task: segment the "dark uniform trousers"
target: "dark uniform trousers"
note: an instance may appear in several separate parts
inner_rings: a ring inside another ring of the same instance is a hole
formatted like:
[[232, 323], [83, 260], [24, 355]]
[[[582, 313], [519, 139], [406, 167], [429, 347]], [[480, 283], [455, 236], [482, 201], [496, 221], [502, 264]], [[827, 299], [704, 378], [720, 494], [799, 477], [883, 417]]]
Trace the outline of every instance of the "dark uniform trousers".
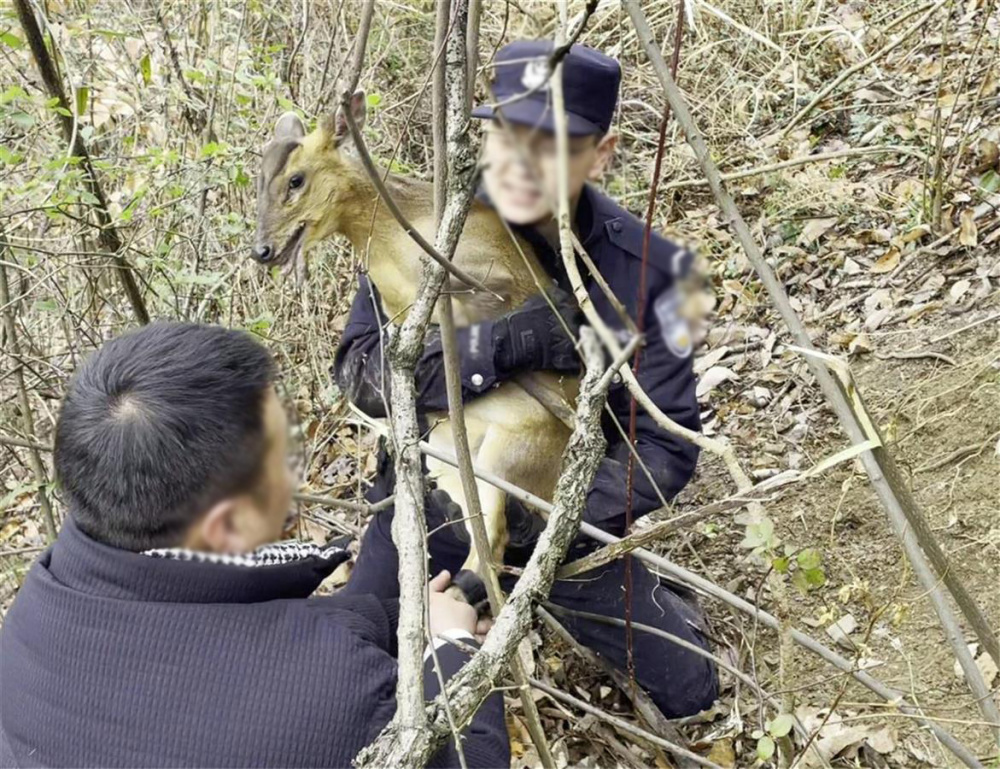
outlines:
[[[706, 659], [659, 636], [633, 629], [633, 653], [637, 681], [668, 718], [688, 716], [712, 705], [717, 696], [717, 681], [714, 666]], [[707, 649], [708, 645], [699, 630], [702, 621], [698, 610], [669, 588], [639, 562], [633, 561], [632, 622], [655, 627]], [[603, 567], [554, 583], [548, 602], [559, 607], [624, 620], [625, 610], [623, 560], [617, 560]], [[381, 599], [398, 598], [398, 556], [390, 534], [394, 512], [391, 508], [376, 514], [365, 533], [350, 582], [353, 593], [370, 593]], [[445, 570], [456, 575], [467, 557], [469, 546], [464, 537], [456, 536], [455, 527], [463, 527], [465, 523], [450, 521], [429, 495], [425, 501], [431, 576]], [[626, 628], [565, 614], [557, 617], [575, 639], [623, 671], [627, 667]], [[373, 502], [386, 498], [391, 488], [391, 466], [367, 496]], [[568, 560], [576, 559], [598, 547], [582, 535], [571, 547]], [[503, 574], [500, 585], [509, 593], [516, 578]], [[510, 565], [524, 566], [523, 560]]]
[[[694, 430], [701, 429], [691, 361], [691, 340], [677, 310], [675, 280], [688, 270], [690, 254], [654, 232], [649, 243], [644, 320], [645, 335], [639, 382], [656, 405], [676, 422]], [[585, 187], [578, 209], [577, 231], [599, 271], [633, 318], [637, 317], [642, 273], [643, 224], [593, 188]], [[636, 677], [667, 716], [680, 718], [710, 706], [718, 693], [713, 663], [661, 637], [635, 630], [632, 637]], [[384, 405], [389, 399], [387, 368], [382, 358], [382, 329], [386, 322], [374, 289], [363, 275], [335, 360], [333, 375], [347, 398], [373, 417], [384, 417]], [[671, 499], [692, 477], [699, 453], [695, 447], [663, 431], [641, 408], [636, 423], [636, 449], [651, 477], [636, 468], [631, 508], [635, 519], [662, 506], [662, 499]], [[609, 445], [587, 498], [583, 520], [617, 536], [624, 535], [629, 447], [608, 417], [602, 426]], [[641, 565], [633, 562], [632, 621], [658, 628], [705, 647], [705, 641], [697, 629], [700, 612]], [[618, 561], [589, 573], [555, 583], [550, 601], [561, 607], [624, 619], [624, 563]], [[370, 523], [351, 582], [384, 598], [398, 595], [396, 554], [390, 535], [392, 511], [385, 511]], [[464, 337], [471, 329], [460, 329], [462, 396], [471, 400], [503, 382], [504, 375], [496, 369], [490, 333], [479, 333], [476, 345]], [[427, 522], [432, 572], [447, 569], [454, 575], [464, 562], [468, 546], [447, 523], [447, 514], [428, 497]], [[432, 329], [416, 373], [417, 402], [420, 413], [448, 410], [440, 338]], [[560, 619], [579, 641], [622, 669], [626, 664], [625, 629], [564, 614]], [[569, 289], [559, 258], [532, 228], [514, 228], [530, 242], [549, 274], [565, 289]], [[627, 389], [618, 382], [608, 392], [608, 408], [621, 425], [629, 425], [630, 398]], [[623, 330], [623, 322], [595, 282], [588, 287], [595, 308], [612, 329]], [[369, 499], [384, 499], [392, 490], [391, 474], [384, 465]], [[584, 538], [574, 544], [570, 559], [593, 549], [595, 544]]]

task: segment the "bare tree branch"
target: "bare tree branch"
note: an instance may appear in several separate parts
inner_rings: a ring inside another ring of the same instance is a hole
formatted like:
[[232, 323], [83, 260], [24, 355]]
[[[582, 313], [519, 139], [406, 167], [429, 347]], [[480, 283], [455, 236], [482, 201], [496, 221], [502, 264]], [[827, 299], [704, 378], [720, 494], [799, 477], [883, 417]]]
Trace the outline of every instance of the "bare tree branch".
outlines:
[[765, 260], [733, 200], [724, 187], [719, 172], [680, 92], [672, 78], [637, 0], [623, 0], [642, 45], [651, 61], [674, 113], [708, 180], [717, 203], [755, 269], [776, 308], [798, 344], [806, 353], [807, 363], [853, 444], [857, 445], [873, 439], [878, 447], [862, 452], [861, 459], [919, 580], [928, 593], [955, 654], [988, 721], [1000, 723], [1000, 714], [962, 636], [961, 630], [938, 585], [938, 580], [926, 562], [928, 557], [983, 645], [995, 661], [1000, 661], [1000, 644], [983, 612], [951, 568], [947, 558], [899, 473], [876, 428], [868, 417], [859, 392], [851, 381], [841, 382], [832, 375], [815, 351], [809, 336], [790, 302], [783, 286]]
[[[11, 300], [4, 258], [9, 258], [6, 253], [9, 249], [5, 234], [0, 230], [0, 305], [3, 309], [3, 328], [13, 367], [13, 372], [25, 435], [34, 436], [34, 418], [25, 382], [14, 312], [14, 305]], [[18, 442], [27, 449], [30, 463], [37, 487], [37, 500], [43, 516], [48, 540], [53, 542], [57, 533], [57, 527], [46, 489], [48, 478], [38, 445], [28, 441]]]
[[52, 58], [46, 46], [36, 18], [28, 0], [15, 0], [14, 2], [21, 24], [47, 91], [61, 109], [58, 118], [63, 135], [74, 157], [79, 158], [88, 190], [97, 201], [92, 207], [96, 215], [99, 227], [98, 241], [116, 268], [116, 272], [128, 298], [136, 319], [143, 324], [149, 323], [150, 318], [144, 300], [135, 279], [132, 266], [123, 254], [124, 246], [110, 215], [107, 200], [98, 179], [85, 143], [81, 134], [76, 128], [77, 120], [74, 107], [67, 101], [61, 81]]
[[[922, 717], [919, 707], [909, 703], [904, 692], [889, 687], [831, 649], [798, 630], [790, 628], [789, 635], [793, 641], [854, 678], [860, 683], [888, 702], [897, 703], [902, 711], [911, 715], [920, 723], [934, 733], [937, 738], [969, 768], [981, 769], [982, 765], [968, 748], [931, 720]], [[642, 561], [658, 573], [668, 575], [704, 595], [717, 599], [754, 618], [767, 628], [780, 631], [781, 625], [778, 618], [711, 582], [677, 565], [665, 558], [642, 548], [636, 548], [633, 552], [635, 557]], [[487, 471], [474, 467], [477, 477], [499, 488], [548, 516], [555, 510], [553, 505]], [[605, 545], [620, 543], [621, 539], [583, 521], [580, 525], [580, 532]], [[425, 442], [420, 442], [420, 450], [442, 462], [458, 465], [455, 457], [432, 447]]]
[[[497, 616], [503, 607], [504, 597], [496, 573], [472, 464], [464, 413], [458, 344], [451, 295], [443, 291], [438, 300], [438, 310], [445, 374], [450, 423], [465, 500], [464, 514], [470, 523], [473, 546], [477, 551], [481, 577], [485, 582], [492, 615]], [[449, 179], [470, 189], [475, 182], [475, 168], [451, 169], [447, 153], [446, 116], [454, 111], [459, 112], [464, 122], [469, 120], [470, 71], [468, 61], [472, 39], [478, 40], [478, 29], [469, 25], [469, 8], [466, 0], [456, 0], [453, 20], [450, 0], [438, 0], [434, 50], [445, 46], [450, 24], [456, 28], [451, 34], [460, 37], [463, 31], [468, 35], [464, 51], [462, 82], [453, 84], [452, 93], [457, 101], [448, 101], [446, 91], [446, 68], [438, 67], [434, 73], [432, 107], [434, 147], [434, 206], [436, 219], [439, 223]], [[553, 769], [555, 765], [528, 682], [528, 677], [520, 657], [515, 655], [512, 660], [512, 673], [519, 692], [527, 726], [543, 767]]]
[[[509, 665], [519, 643], [531, 626], [533, 604], [548, 594], [556, 572], [580, 524], [584, 503], [605, 448], [600, 422], [606, 391], [602, 387], [603, 362], [599, 345], [589, 329], [581, 331], [581, 350], [587, 369], [581, 383], [577, 406], [577, 425], [568, 442], [552, 505], [543, 503], [550, 511], [548, 522], [528, 563], [481, 649], [450, 683], [447, 693], [456, 722], [466, 724]], [[422, 766], [450, 734], [440, 696], [428, 709], [428, 729], [414, 742], [404, 743], [398, 724], [390, 723], [378, 738], [357, 757], [355, 765], [373, 767], [393, 766], [408, 767]]]

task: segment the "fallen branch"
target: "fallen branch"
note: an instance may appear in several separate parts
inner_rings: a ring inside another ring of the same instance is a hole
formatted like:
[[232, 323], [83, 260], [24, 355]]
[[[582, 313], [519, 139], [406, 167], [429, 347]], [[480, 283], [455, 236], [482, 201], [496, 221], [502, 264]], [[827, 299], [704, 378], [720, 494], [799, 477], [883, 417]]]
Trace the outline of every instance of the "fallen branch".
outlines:
[[[789, 633], [793, 641], [851, 676], [867, 688], [903, 712], [908, 714], [932, 732], [939, 741], [964, 764], [972, 769], [982, 769], [982, 764], [971, 750], [931, 720], [923, 716], [918, 707], [909, 703], [904, 692], [889, 687], [869, 674], [857, 668], [855, 664], [799, 630], [791, 629]], [[766, 627], [780, 632], [781, 624], [777, 617], [705, 579], [649, 551], [640, 548], [634, 551], [634, 556], [645, 563], [658, 573], [663, 573], [707, 596], [712, 597], [754, 618]], [[605, 544], [613, 544], [620, 539], [584, 522], [580, 528], [582, 533]]]
[[924, 15], [901, 33], [896, 39], [889, 43], [867, 58], [846, 69], [837, 77], [821, 89], [808, 105], [797, 113], [781, 132], [781, 137], [785, 136], [807, 116], [825, 99], [853, 75], [886, 56], [914, 33], [924, 29], [929, 18], [951, 0], [938, 0], [934, 3], [921, 6], [907, 13], [904, 18], [915, 14], [929, 8]]
[[[543, 606], [537, 606], [535, 610], [540, 620], [589, 665], [599, 668], [614, 681], [624, 695], [629, 698], [635, 710], [655, 733], [687, 749], [688, 743], [678, 727], [668, 720], [648, 695], [641, 688], [632, 686], [628, 675], [575, 639], [563, 625]], [[673, 757], [679, 769], [689, 769], [693, 762], [673, 753]]]
[[[884, 154], [906, 154], [926, 160], [926, 155], [916, 148], [903, 146], [901, 147], [863, 147], [799, 157], [775, 163], [737, 171], [722, 173], [719, 177], [724, 181], [732, 181], [747, 178], [814, 163], [867, 155]], [[703, 178], [697, 179], [687, 179], [666, 183], [663, 187], [664, 191], [683, 188], [708, 186], [708, 180]]]
[[719, 765], [680, 746], [618, 717], [605, 712], [569, 694], [562, 692], [535, 679], [531, 679], [531, 685], [554, 699], [571, 705], [613, 726], [617, 729], [687, 758], [700, 766], [709, 767], [713, 769], [723, 769]]
[[[794, 642], [850, 675], [877, 695], [908, 713], [933, 732], [942, 743], [967, 766], [973, 769], [981, 769], [982, 765], [968, 748], [920, 713], [919, 708], [907, 702], [904, 692], [890, 688], [837, 653], [804, 633], [792, 628], [788, 633]], [[702, 594], [717, 599], [754, 618], [766, 627], [780, 632], [780, 623], [776, 617], [704, 578], [686, 570], [666, 559], [642, 548], [635, 548], [633, 555], [659, 573], [665, 573]], [[554, 511], [553, 505], [489, 472], [474, 467], [476, 477], [493, 485], [548, 517]], [[583, 521], [580, 525], [580, 533], [606, 545], [618, 544], [621, 539]], [[454, 455], [436, 449], [425, 442], [419, 442], [420, 451], [443, 462], [456, 466], [457, 460]], [[357, 412], [372, 429], [384, 432], [386, 428], [381, 424]]]

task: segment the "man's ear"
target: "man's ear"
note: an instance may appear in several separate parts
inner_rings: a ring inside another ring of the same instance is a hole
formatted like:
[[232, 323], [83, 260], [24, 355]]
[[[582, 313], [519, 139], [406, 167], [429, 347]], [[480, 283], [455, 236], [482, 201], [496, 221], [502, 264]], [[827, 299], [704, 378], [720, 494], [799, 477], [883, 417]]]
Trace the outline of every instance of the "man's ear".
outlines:
[[[336, 147], [341, 147], [352, 141], [352, 137], [343, 107], [338, 107], [334, 115], [327, 114], [320, 120], [320, 127], [327, 143]], [[366, 99], [364, 90], [357, 90], [350, 99], [350, 114], [357, 126], [359, 131], [364, 127], [366, 118]]]
[[599, 181], [610, 165], [618, 140], [618, 135], [610, 131], [599, 141], [596, 150], [596, 157], [589, 173], [589, 179], [593, 181]]
[[301, 120], [296, 113], [289, 111], [281, 115], [275, 126], [274, 139], [277, 141], [300, 140], [305, 134], [304, 126]]
[[252, 543], [248, 542], [241, 519], [251, 511], [245, 509], [249, 502], [245, 497], [231, 497], [218, 502], [201, 518], [189, 540], [193, 540], [193, 549], [203, 549], [210, 552], [234, 554], [247, 552], [252, 549]]

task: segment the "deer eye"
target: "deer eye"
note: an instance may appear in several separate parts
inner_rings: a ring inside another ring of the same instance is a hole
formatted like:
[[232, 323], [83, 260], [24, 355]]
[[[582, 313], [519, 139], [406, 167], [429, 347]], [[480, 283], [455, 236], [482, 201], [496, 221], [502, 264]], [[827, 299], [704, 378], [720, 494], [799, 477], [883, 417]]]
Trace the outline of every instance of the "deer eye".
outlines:
[[288, 186], [290, 190], [294, 190], [302, 187], [304, 183], [304, 175], [299, 173], [300, 174], [295, 174], [289, 179]]

